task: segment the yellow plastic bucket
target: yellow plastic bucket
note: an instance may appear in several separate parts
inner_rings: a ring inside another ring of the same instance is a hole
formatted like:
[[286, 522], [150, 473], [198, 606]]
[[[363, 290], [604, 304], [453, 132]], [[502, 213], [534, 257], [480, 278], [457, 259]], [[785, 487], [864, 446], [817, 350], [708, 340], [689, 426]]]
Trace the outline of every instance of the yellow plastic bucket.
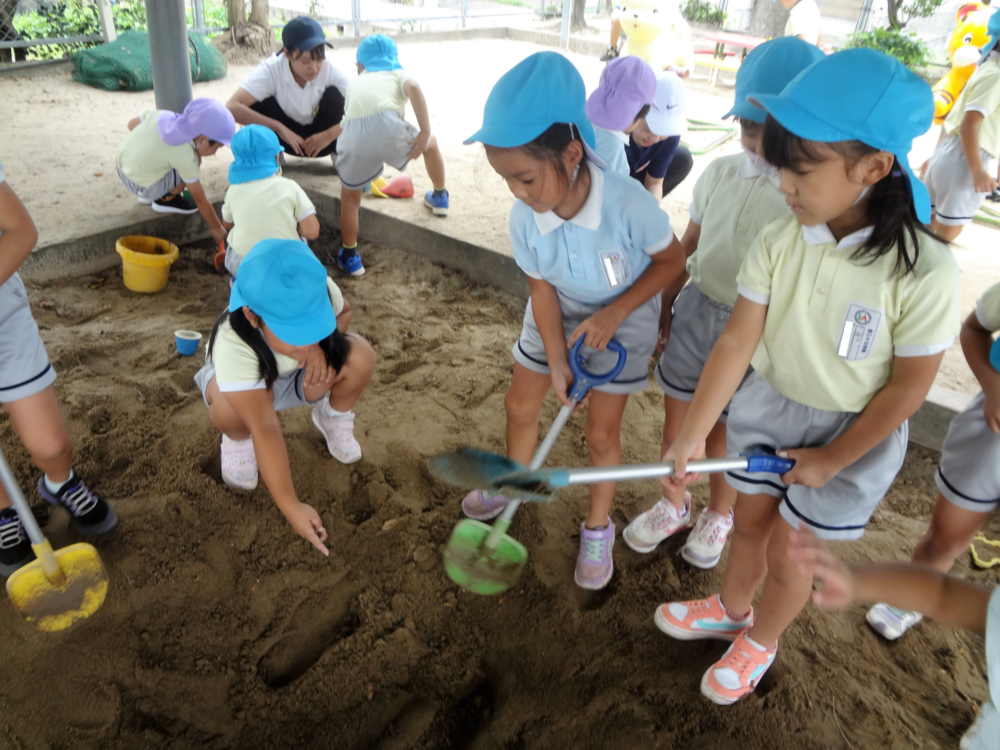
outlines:
[[122, 256], [124, 282], [126, 287], [134, 292], [153, 293], [162, 290], [167, 284], [170, 266], [178, 257], [178, 247], [162, 239], [145, 236], [128, 236], [119, 239], [116, 244], [116, 250]]

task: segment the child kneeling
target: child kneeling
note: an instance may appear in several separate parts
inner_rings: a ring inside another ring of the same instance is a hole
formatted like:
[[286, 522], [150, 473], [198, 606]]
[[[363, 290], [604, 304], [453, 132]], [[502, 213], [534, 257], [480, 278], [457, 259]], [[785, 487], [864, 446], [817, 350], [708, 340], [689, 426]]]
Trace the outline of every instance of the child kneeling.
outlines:
[[327, 533], [316, 510], [299, 501], [294, 491], [287, 450], [276, 412], [298, 406], [312, 406], [312, 421], [323, 434], [330, 454], [343, 463], [353, 463], [361, 459], [361, 449], [353, 434], [354, 414], [351, 410], [373, 374], [376, 358], [372, 347], [362, 337], [347, 332], [352, 310], [308, 246], [299, 241], [271, 239], [258, 243], [243, 260], [231, 293], [229, 309], [216, 323], [208, 345], [205, 365], [194, 377], [209, 408], [210, 421], [223, 433], [221, 444], [222, 476], [227, 485], [252, 490], [258, 485], [258, 468], [276, 503], [295, 531], [327, 556]]

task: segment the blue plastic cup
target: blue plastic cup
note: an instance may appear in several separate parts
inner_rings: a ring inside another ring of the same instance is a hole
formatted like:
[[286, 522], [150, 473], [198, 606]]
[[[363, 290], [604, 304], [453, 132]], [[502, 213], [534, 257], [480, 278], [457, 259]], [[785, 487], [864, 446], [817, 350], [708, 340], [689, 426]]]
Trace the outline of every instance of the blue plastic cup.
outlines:
[[193, 356], [198, 350], [202, 334], [195, 331], [187, 330], [179, 330], [175, 332], [176, 347], [179, 354], [183, 356]]

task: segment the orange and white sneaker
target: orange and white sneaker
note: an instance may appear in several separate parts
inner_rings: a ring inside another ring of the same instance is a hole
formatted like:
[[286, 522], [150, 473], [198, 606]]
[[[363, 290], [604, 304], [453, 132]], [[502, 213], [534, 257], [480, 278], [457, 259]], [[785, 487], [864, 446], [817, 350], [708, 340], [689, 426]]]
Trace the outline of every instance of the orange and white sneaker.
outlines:
[[732, 641], [753, 624], [753, 610], [744, 618], [737, 620], [729, 616], [723, 606], [719, 594], [705, 599], [681, 602], [671, 602], [660, 605], [654, 615], [655, 624], [665, 633], [676, 639], [685, 640], [715, 639]]
[[727, 650], [724, 656], [704, 674], [701, 684], [701, 693], [718, 705], [731, 705], [754, 691], [761, 679], [773, 662], [776, 655], [777, 643], [773, 649], [766, 649], [752, 640], [746, 633], [741, 633]]

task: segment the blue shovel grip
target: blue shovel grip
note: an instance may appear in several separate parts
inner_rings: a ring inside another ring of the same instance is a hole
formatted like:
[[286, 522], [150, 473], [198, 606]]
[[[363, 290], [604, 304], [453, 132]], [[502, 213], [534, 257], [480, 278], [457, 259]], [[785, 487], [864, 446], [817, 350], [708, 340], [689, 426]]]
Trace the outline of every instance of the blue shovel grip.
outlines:
[[1000, 339], [996, 339], [991, 347], [990, 356], [989, 360], [992, 367], [998, 372], [1000, 372]]
[[571, 348], [569, 355], [569, 365], [574, 377], [574, 382], [569, 394], [570, 400], [581, 401], [585, 395], [592, 387], [602, 385], [614, 380], [621, 372], [625, 366], [627, 354], [623, 346], [616, 339], [611, 339], [607, 345], [607, 349], [618, 354], [618, 360], [615, 366], [609, 372], [602, 374], [591, 374], [585, 368], [584, 359], [580, 352], [585, 336], [581, 336]]
[[740, 454], [747, 458], [747, 467], [746, 471], [750, 473], [771, 473], [782, 475], [791, 470], [795, 464], [795, 460], [780, 457], [773, 453], [765, 452], [756, 452], [748, 454]]

